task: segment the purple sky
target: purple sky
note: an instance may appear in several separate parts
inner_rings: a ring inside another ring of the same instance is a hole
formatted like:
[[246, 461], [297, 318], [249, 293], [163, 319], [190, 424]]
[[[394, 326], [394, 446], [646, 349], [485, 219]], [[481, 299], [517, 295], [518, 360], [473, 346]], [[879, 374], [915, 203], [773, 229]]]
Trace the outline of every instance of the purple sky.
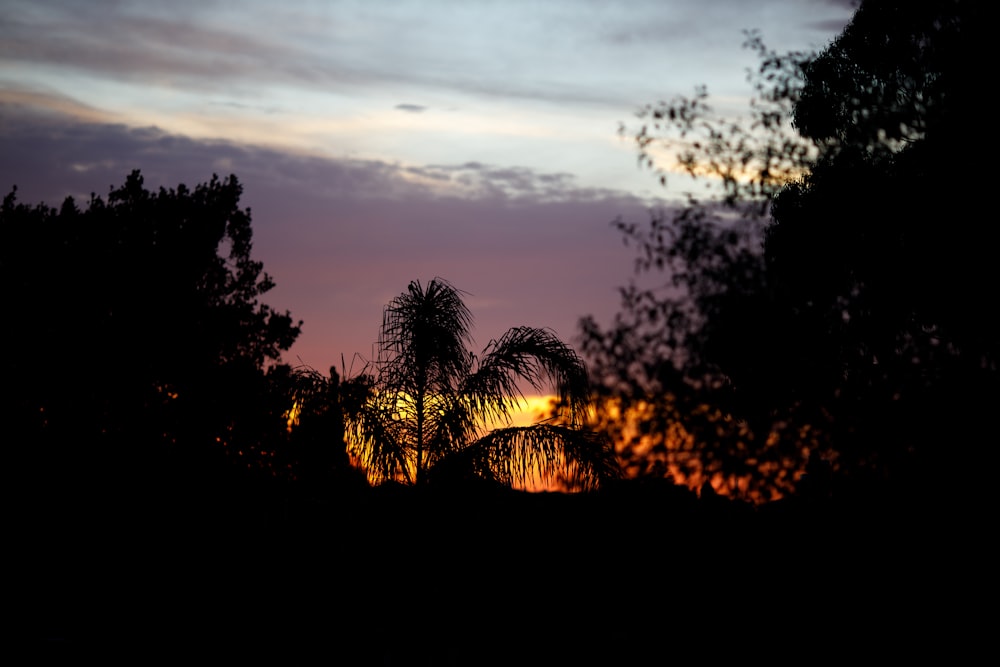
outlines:
[[[110, 186], [121, 184], [129, 167], [142, 168], [148, 189], [194, 182], [185, 175], [208, 173], [224, 162], [244, 186], [243, 204], [252, 208], [255, 254], [278, 284], [264, 301], [304, 321], [303, 333], [285, 360], [324, 370], [358, 353], [370, 358], [381, 320], [382, 307], [416, 278], [424, 282], [439, 275], [466, 292], [475, 320], [475, 341], [480, 348], [514, 325], [547, 326], [569, 342], [575, 335], [577, 318], [589, 314], [610, 317], [617, 305], [616, 287], [629, 278], [632, 255], [608, 223], [618, 215], [647, 216], [643, 202], [622, 192], [575, 189], [569, 176], [470, 164], [445, 170], [449, 179], [465, 178], [479, 194], [465, 198], [438, 195], [425, 186], [407, 181], [402, 167], [385, 163], [300, 157], [248, 146], [194, 141], [153, 130], [107, 125], [76, 125], [64, 119], [7, 118], [0, 156], [0, 175], [18, 186], [18, 201], [57, 204], [69, 193], [83, 203], [92, 191], [105, 196]], [[93, 166], [78, 172], [72, 165], [85, 161]]]
[[0, 19], [0, 190], [17, 184], [22, 202], [56, 205], [69, 193], [84, 202], [91, 192], [104, 195], [133, 169], [142, 169], [148, 188], [188, 186], [234, 172], [244, 185], [243, 205], [252, 207], [256, 255], [278, 285], [264, 300], [304, 321], [303, 334], [285, 360], [324, 370], [357, 353], [370, 357], [384, 305], [411, 282], [440, 276], [468, 293], [478, 351], [513, 325], [547, 326], [575, 344], [578, 318], [590, 314], [607, 323], [618, 306], [617, 288], [631, 278], [633, 255], [609, 224], [616, 216], [641, 221], [666, 193], [637, 163], [634, 147], [615, 133], [640, 104], [691, 92], [693, 85], [705, 82], [723, 108], [745, 104], [744, 72], [754, 59], [741, 48], [743, 28], [760, 28], [766, 42], [780, 49], [821, 47], [850, 18], [850, 2], [829, 0], [683, 0], [609, 3], [585, 0], [546, 3], [420, 2], [144, 2], [13, 0]]

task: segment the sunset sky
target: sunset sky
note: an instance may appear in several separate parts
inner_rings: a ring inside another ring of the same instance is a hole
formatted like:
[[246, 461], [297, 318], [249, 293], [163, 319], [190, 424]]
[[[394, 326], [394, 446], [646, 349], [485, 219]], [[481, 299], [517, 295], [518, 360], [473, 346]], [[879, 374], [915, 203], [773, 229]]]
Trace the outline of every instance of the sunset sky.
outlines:
[[741, 48], [744, 29], [759, 29], [766, 44], [778, 51], [822, 48], [849, 20], [853, 4], [847, 0], [470, 1], [249, 1], [5, 0], [0, 18], [0, 187], [5, 195], [16, 184], [21, 202], [58, 205], [66, 195], [104, 194], [134, 169], [142, 169], [148, 187], [190, 185], [234, 172], [244, 185], [243, 204], [252, 208], [256, 256], [278, 285], [264, 300], [304, 321], [303, 334], [285, 359], [324, 370], [357, 353], [371, 358], [384, 305], [411, 282], [440, 276], [468, 293], [478, 351], [513, 325], [547, 326], [575, 344], [578, 318], [591, 314], [608, 323], [618, 306], [617, 287], [630, 280], [633, 255], [608, 223], [618, 217], [641, 221], [669, 192], [637, 164], [634, 145], [616, 133], [640, 105], [691, 93], [695, 85], [706, 83], [716, 105], [738, 111], [750, 93], [744, 77], [755, 56]]

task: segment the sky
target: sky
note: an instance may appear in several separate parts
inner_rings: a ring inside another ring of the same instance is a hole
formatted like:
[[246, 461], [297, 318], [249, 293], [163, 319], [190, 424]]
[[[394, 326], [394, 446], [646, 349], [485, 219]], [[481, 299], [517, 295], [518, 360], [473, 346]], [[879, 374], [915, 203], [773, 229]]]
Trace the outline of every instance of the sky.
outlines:
[[477, 353], [511, 326], [547, 327], [575, 346], [581, 316], [609, 324], [619, 305], [618, 288], [631, 280], [634, 254], [609, 223], [618, 218], [641, 222], [673, 196], [637, 159], [635, 144], [617, 132], [621, 122], [631, 126], [639, 106], [693, 93], [695, 85], [706, 84], [716, 107], [743, 110], [751, 92], [745, 76], [756, 57], [742, 47], [745, 29], [758, 29], [768, 47], [778, 51], [822, 49], [844, 26], [854, 10], [851, 0], [513, 0], [257, 1], [3, 0], [0, 16], [0, 187], [6, 195], [16, 184], [19, 202], [58, 205], [67, 196], [104, 195], [140, 168], [148, 188], [191, 186], [234, 173], [245, 187], [241, 204], [252, 209], [255, 256], [277, 284], [262, 300], [304, 322], [301, 336], [283, 360], [325, 371], [333, 366], [356, 370], [373, 354], [383, 307], [412, 281], [441, 277], [467, 293]]

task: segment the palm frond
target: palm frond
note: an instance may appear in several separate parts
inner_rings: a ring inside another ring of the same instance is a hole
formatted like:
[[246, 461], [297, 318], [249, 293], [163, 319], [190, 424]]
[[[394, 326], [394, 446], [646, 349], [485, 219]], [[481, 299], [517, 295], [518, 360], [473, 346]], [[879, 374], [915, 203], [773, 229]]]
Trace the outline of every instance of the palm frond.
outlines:
[[509, 423], [511, 413], [524, 400], [520, 382], [526, 382], [538, 391], [555, 390], [559, 405], [567, 411], [566, 417], [570, 424], [580, 424], [589, 398], [588, 378], [585, 366], [576, 353], [546, 328], [515, 327], [488, 345], [475, 373], [468, 375], [461, 391], [469, 401], [472, 412], [488, 422], [504, 421]]
[[468, 442], [476, 437], [478, 425], [468, 407], [467, 401], [459, 394], [455, 392], [448, 393], [431, 397], [432, 404], [427, 411], [425, 426], [428, 435], [427, 440], [429, 455], [428, 465], [432, 466], [440, 459], [466, 446]]
[[559, 425], [543, 423], [525, 427], [511, 427], [494, 430], [455, 456], [462, 463], [454, 466], [463, 468], [472, 474], [494, 480], [508, 486], [525, 486], [533, 481], [548, 485], [559, 482], [569, 490], [590, 490], [596, 488], [603, 482], [618, 478], [620, 474], [611, 442], [601, 434]]
[[379, 345], [382, 384], [393, 383], [400, 389], [415, 395], [424, 391], [443, 391], [456, 378], [460, 378], [468, 372], [472, 361], [466, 345], [472, 341], [470, 330], [473, 317], [461, 298], [464, 293], [440, 278], [434, 278], [424, 288], [419, 281], [411, 282], [406, 292], [393, 299], [384, 310]]
[[352, 453], [359, 458], [364, 469], [376, 479], [382, 481], [394, 479], [400, 474], [409, 480], [411, 476], [410, 469], [411, 465], [407, 435], [404, 429], [405, 423], [392, 417], [393, 406], [388, 405], [386, 401], [372, 397], [371, 400], [358, 404], [346, 420], [346, 431], [353, 446]]

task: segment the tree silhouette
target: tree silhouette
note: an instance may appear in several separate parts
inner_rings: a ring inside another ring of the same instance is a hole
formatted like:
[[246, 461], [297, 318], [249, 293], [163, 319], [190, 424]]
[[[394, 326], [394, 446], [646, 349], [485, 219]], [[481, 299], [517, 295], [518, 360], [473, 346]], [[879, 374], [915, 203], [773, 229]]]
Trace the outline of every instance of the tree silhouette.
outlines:
[[[670, 275], [663, 286], [626, 288], [621, 314], [609, 330], [585, 320], [583, 353], [591, 357], [617, 412], [631, 408], [643, 424], [634, 439], [636, 467], [649, 466], [648, 448], [674, 468], [687, 466], [733, 485], [741, 478], [763, 490], [791, 491], [802, 470], [822, 459], [841, 472], [905, 478], [913, 469], [923, 484], [952, 441], [974, 437], [997, 394], [997, 327], [988, 307], [997, 278], [992, 255], [996, 233], [981, 226], [978, 202], [969, 193], [990, 191], [980, 146], [967, 135], [977, 110], [971, 73], [986, 56], [983, 16], [976, 2], [863, 2], [842, 35], [821, 54], [774, 54], [751, 32], [748, 44], [762, 59], [751, 79], [756, 91], [748, 123], [719, 117], [707, 103], [707, 91], [641, 110], [642, 127], [634, 135], [643, 161], [662, 169], [661, 181], [685, 172], [706, 187], [677, 209], [657, 214], [648, 227], [619, 221], [627, 240], [639, 245], [639, 272]], [[665, 147], [675, 159], [665, 166], [651, 160], [652, 146]], [[605, 419], [622, 430], [621, 420], [611, 413]]]
[[[786, 184], [808, 170], [816, 155], [815, 147], [788, 129], [787, 121], [796, 99], [801, 69], [809, 54], [793, 53], [780, 56], [767, 50], [756, 33], [748, 33], [745, 46], [757, 52], [762, 65], [748, 76], [755, 92], [747, 119], [722, 117], [709, 105], [707, 88], [697, 88], [695, 95], [644, 107], [637, 116], [644, 122], [634, 135], [642, 163], [656, 169], [661, 183], [688, 177], [699, 189], [685, 192], [683, 202], [654, 212], [648, 226], [618, 219], [615, 223], [627, 243], [637, 247], [636, 279], [622, 290], [622, 308], [608, 329], [588, 317], [581, 321], [583, 354], [591, 361], [599, 390], [597, 421], [620, 445], [627, 469], [634, 475], [669, 475], [697, 488], [709, 481], [734, 493], [766, 498], [793, 490], [796, 472], [827, 447], [812, 418], [803, 431], [802, 405], [795, 401], [775, 405], [759, 392], [743, 391], [742, 377], [772, 365], [787, 348], [780, 322], [781, 311], [771, 302], [773, 288], [761, 247], [772, 199]], [[666, 164], [653, 159], [654, 146], [672, 155]]]
[[225, 459], [267, 461], [283, 429], [281, 400], [275, 398], [271, 372], [300, 331], [290, 317], [259, 301], [274, 283], [252, 257], [251, 212], [238, 206], [242, 188], [235, 176], [189, 187], [148, 191], [138, 170], [104, 198], [93, 195], [82, 210], [70, 197], [58, 208], [18, 204], [13, 190], [0, 207], [0, 273], [11, 291], [11, 308], [22, 317], [20, 326], [8, 328], [9, 343], [18, 353], [4, 360], [4, 410], [19, 432], [15, 441], [30, 457], [32, 473], [46, 482], [38, 488], [59, 488], [60, 498], [74, 490], [87, 494], [128, 483], [141, 490], [150, 478], [217, 469]]
[[776, 319], [780, 314], [769, 300], [767, 276], [761, 257], [759, 228], [754, 223], [739, 227], [718, 219], [726, 210], [695, 204], [676, 214], [662, 213], [654, 217], [648, 229], [632, 223], [618, 223], [626, 238], [648, 254], [637, 262], [640, 275], [669, 273], [668, 285], [641, 286], [634, 284], [622, 289], [622, 308], [609, 328], [602, 328], [590, 317], [582, 321], [582, 353], [590, 361], [596, 380], [596, 422], [619, 446], [624, 465], [631, 476], [670, 476], [697, 489], [708, 482], [726, 487], [730, 493], [766, 499], [793, 490], [795, 473], [805, 465], [808, 456], [823, 452], [826, 446], [819, 432], [799, 429], [801, 406], [771, 404], [763, 394], [742, 391], [736, 381], [759, 370], [787, 351], [787, 341], [771, 329], [782, 330]]
[[288, 452], [295, 479], [314, 494], [324, 494], [348, 492], [367, 485], [363, 473], [353, 466], [348, 455], [344, 414], [354, 412], [369, 397], [371, 389], [365, 378], [359, 376], [343, 382], [335, 367], [331, 367], [328, 377], [309, 367], [301, 366], [288, 372], [287, 380], [285, 417], [289, 435]]
[[851, 457], [889, 470], [916, 466], [922, 480], [933, 474], [954, 444], [977, 441], [998, 394], [997, 362], [1000, 351], [1000, 329], [990, 311], [998, 276], [993, 250], [1000, 239], [994, 225], [984, 225], [978, 193], [990, 192], [992, 182], [974, 132], [984, 126], [973, 71], [989, 57], [984, 11], [980, 3], [943, 1], [919, 3], [869, 2], [863, 3], [841, 36], [803, 70], [803, 87], [793, 120], [800, 131], [820, 148], [819, 158], [807, 176], [778, 194], [764, 250], [785, 308], [798, 313], [799, 330], [809, 337], [825, 340], [838, 363], [826, 373], [788, 375], [784, 386], [822, 398], [838, 416], [837, 431], [846, 430], [843, 449], [857, 446]]
[[[536, 478], [543, 482], [560, 481], [573, 488], [590, 488], [617, 474], [612, 450], [602, 437], [580, 428], [590, 398], [586, 368], [576, 353], [547, 330], [517, 326], [489, 344], [479, 358], [468, 350], [472, 318], [459, 290], [437, 277], [424, 286], [417, 280], [385, 307], [377, 357], [370, 372], [344, 383], [365, 383], [371, 389], [366, 400], [347, 410], [348, 435], [363, 466], [375, 480], [401, 479], [418, 486], [435, 477], [472, 476], [493, 480], [505, 485], [523, 485]], [[558, 419], [525, 427], [510, 426], [512, 413], [524, 400], [519, 381], [541, 391], [550, 380], [556, 390]]]

